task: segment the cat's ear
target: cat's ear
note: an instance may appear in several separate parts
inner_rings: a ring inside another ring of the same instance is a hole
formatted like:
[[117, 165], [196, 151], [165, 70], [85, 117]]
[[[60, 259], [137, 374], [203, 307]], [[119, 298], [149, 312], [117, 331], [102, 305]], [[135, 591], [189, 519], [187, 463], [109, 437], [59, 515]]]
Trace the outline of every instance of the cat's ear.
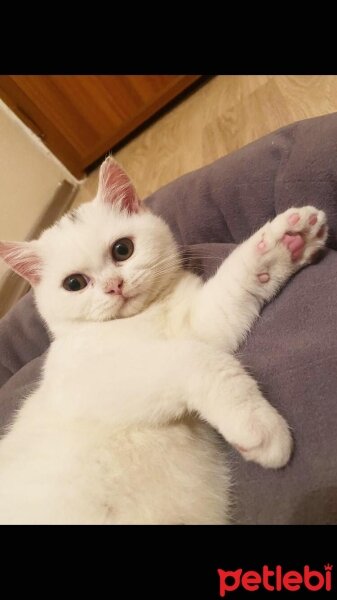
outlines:
[[0, 255], [3, 259], [11, 268], [14, 271], [29, 282], [33, 286], [39, 283], [41, 276], [41, 270], [42, 262], [39, 256], [35, 241], [29, 242], [12, 242], [0, 241]]
[[138, 213], [142, 209], [140, 200], [134, 187], [129, 177], [122, 168], [112, 157], [108, 157], [101, 166], [99, 174], [98, 201], [102, 201], [105, 203], [118, 206], [121, 210], [125, 210], [130, 213]]

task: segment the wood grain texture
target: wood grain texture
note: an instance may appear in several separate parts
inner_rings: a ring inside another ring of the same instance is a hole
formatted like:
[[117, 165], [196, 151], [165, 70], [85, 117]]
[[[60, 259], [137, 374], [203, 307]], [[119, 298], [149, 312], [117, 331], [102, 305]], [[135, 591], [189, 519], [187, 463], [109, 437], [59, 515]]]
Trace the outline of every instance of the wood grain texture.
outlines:
[[[210, 163], [215, 160], [276, 129], [298, 120], [337, 111], [337, 76], [218, 76], [213, 78], [182, 101], [173, 109], [150, 126], [115, 154], [116, 159], [120, 161], [134, 181], [140, 195], [144, 197], [181, 175]], [[88, 200], [95, 194], [98, 174], [94, 172], [84, 184], [76, 199], [76, 203]]]
[[83, 170], [105, 153], [126, 136], [195, 81], [199, 76], [167, 75], [127, 75], [123, 76], [101, 75], [41, 75], [25, 76], [0, 76], [0, 96], [14, 111], [44, 142], [76, 176], [82, 176]]

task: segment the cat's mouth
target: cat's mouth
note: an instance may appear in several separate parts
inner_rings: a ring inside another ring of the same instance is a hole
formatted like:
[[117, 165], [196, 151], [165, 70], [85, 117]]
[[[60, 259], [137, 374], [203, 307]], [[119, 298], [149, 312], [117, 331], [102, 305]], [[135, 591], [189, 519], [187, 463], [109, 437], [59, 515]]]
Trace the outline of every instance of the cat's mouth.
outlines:
[[138, 294], [132, 295], [128, 295], [121, 293], [119, 296], [123, 303], [122, 305], [124, 306], [125, 305], [137, 297]]
[[114, 318], [127, 317], [132, 316], [136, 314], [143, 308], [143, 304], [142, 299], [143, 293], [141, 290], [133, 291], [128, 291], [121, 293], [113, 294], [111, 298], [111, 302], [107, 304], [105, 309], [107, 314], [106, 318], [109, 319]]
[[121, 293], [121, 298], [122, 298], [124, 302], [126, 302], [132, 299], [132, 298], [136, 296], [134, 296], [127, 294]]

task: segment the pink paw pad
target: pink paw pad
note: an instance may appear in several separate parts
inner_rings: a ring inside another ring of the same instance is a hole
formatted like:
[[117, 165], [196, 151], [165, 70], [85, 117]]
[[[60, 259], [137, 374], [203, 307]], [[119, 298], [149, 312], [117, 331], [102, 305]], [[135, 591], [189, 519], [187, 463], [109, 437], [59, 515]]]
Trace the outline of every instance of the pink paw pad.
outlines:
[[309, 225], [313, 226], [314, 225], [317, 223], [317, 214], [312, 214], [309, 219]]
[[262, 241], [258, 243], [257, 248], [261, 251], [262, 251], [266, 249], [266, 244], [262, 239]]
[[288, 223], [291, 225], [296, 225], [300, 219], [300, 215], [298, 213], [294, 213], [288, 217]]
[[261, 283], [267, 283], [269, 281], [270, 277], [268, 273], [262, 273], [258, 275], [258, 278]]
[[301, 258], [302, 254], [302, 249], [298, 250], [297, 250], [293, 252], [292, 253], [292, 261], [294, 262], [299, 259]]
[[291, 235], [287, 233], [282, 238], [283, 243], [291, 252], [293, 260], [297, 260], [301, 255], [305, 244], [304, 240], [300, 234]]

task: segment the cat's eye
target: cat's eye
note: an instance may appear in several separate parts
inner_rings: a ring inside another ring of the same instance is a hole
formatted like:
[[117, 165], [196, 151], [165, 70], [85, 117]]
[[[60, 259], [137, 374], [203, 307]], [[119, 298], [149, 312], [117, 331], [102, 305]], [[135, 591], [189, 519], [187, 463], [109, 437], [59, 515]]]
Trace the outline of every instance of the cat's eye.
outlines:
[[75, 292], [79, 291], [85, 288], [88, 284], [88, 280], [84, 275], [80, 274], [72, 274], [65, 278], [63, 282], [63, 288], [68, 291]]
[[121, 238], [114, 243], [112, 247], [112, 256], [114, 260], [119, 261], [124, 261], [128, 259], [133, 254], [134, 250], [134, 245], [131, 239], [127, 238]]

